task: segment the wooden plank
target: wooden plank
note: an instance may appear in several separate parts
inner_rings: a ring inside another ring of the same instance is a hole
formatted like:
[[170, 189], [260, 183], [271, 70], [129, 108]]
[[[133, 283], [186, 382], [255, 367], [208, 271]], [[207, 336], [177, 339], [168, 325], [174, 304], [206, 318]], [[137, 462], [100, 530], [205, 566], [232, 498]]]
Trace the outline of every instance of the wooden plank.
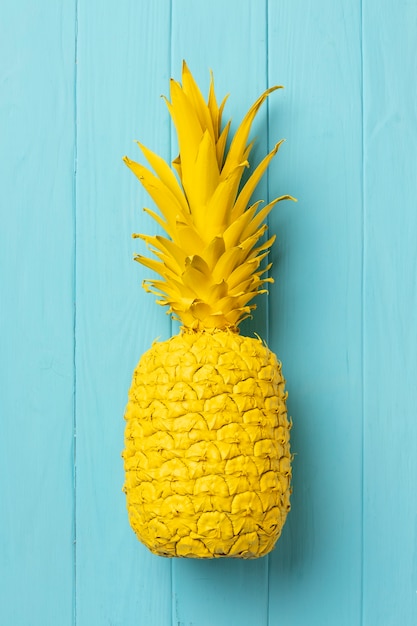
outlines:
[[324, 0], [313, 3], [285, 0], [269, 3], [269, 82], [283, 82], [286, 90], [277, 108], [270, 110], [270, 135], [275, 138], [286, 137], [287, 141], [270, 171], [270, 194], [290, 193], [298, 197], [298, 205], [282, 205], [270, 217], [271, 232], [277, 233], [278, 245], [272, 254], [276, 284], [271, 290], [270, 343], [281, 359], [289, 393], [289, 411], [293, 418], [292, 444], [295, 455], [294, 463], [292, 509], [282, 536], [271, 558], [270, 581], [270, 624], [349, 626], [361, 623], [361, 538], [362, 522], [361, 489], [362, 474], [361, 289], [362, 201], [361, 190], [361, 41], [360, 3], [347, 0], [335, 3]]
[[249, 561], [241, 561], [233, 559], [208, 560], [198, 561], [187, 559], [175, 561], [173, 569], [173, 626], [191, 626], [195, 624], [199, 626], [228, 625], [250, 626], [267, 624], [268, 557]]
[[134, 365], [156, 337], [169, 337], [171, 324], [165, 314], [140, 287], [146, 271], [133, 261], [133, 253], [140, 250], [139, 242], [130, 238], [132, 232], [153, 232], [154, 224], [142, 211], [142, 206], [150, 206], [148, 196], [121, 161], [124, 154], [140, 160], [140, 153], [133, 140], [139, 139], [150, 148], [163, 153], [169, 146], [170, 135], [169, 116], [160, 96], [167, 88], [169, 76], [170, 2], [165, 0], [154, 3], [104, 3], [80, 0], [78, 16], [78, 156], [77, 179], [77, 625], [109, 624], [160, 626], [171, 622], [171, 566], [169, 561], [155, 557], [139, 543], [129, 526], [122, 487], [124, 478], [122, 460], [124, 424], [123, 416]]
[[[232, 117], [232, 128], [236, 129], [238, 124], [251, 105], [266, 87], [266, 36], [265, 3], [261, 1], [245, 0], [213, 1], [205, 3], [197, 3], [190, 0], [174, 0], [172, 12], [172, 75], [180, 80], [182, 58], [186, 60], [204, 94], [208, 94], [209, 78], [209, 69], [213, 70], [218, 100], [230, 93], [224, 116], [225, 121]], [[177, 560], [173, 564], [173, 624], [183, 626], [191, 624], [202, 626], [229, 626], [234, 623], [243, 626], [266, 626], [268, 606], [268, 557], [255, 562], [222, 560], [213, 562]], [[253, 136], [258, 135], [258, 140], [252, 154], [256, 162], [267, 152], [267, 106], [259, 115], [259, 121], [255, 124]], [[254, 320], [242, 327], [242, 333], [253, 335], [254, 330], [265, 337], [267, 333], [266, 300], [260, 297]], [[258, 190], [266, 198], [266, 182]]]
[[1, 424], [0, 451], [0, 542], [0, 623], [18, 626], [37, 623], [47, 626], [72, 624], [73, 589], [73, 261], [74, 83], [74, 46], [75, 32], [74, 3], [14, 2], [6, 0], [2, 5], [0, 28], [0, 83], [2, 91], [0, 125], [1, 144], [0, 163], [2, 198], [0, 240], [1, 259], [0, 268], [1, 300], [0, 310], [1, 346], [0, 406]]
[[417, 247], [416, 178], [417, 131], [415, 82], [417, 47], [417, 4], [408, 2], [378, 2], [366, 0], [364, 4], [363, 25], [364, 86], [365, 228], [364, 317], [365, 324], [364, 369], [365, 414], [364, 553], [364, 624], [371, 626], [382, 624], [412, 626], [417, 623], [417, 561], [416, 557], [417, 499], [416, 481], [417, 473], [417, 424], [416, 417], [417, 395]]

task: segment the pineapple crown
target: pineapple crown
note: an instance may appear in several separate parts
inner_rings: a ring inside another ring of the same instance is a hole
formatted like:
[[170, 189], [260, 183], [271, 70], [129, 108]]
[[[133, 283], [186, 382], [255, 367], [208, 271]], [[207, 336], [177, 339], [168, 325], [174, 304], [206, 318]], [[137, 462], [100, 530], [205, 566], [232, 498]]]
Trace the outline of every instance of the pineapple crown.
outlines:
[[266, 275], [272, 264], [261, 266], [276, 236], [260, 242], [267, 228], [265, 219], [275, 204], [284, 199], [295, 199], [287, 195], [279, 197], [260, 209], [261, 200], [249, 205], [252, 195], [258, 183], [283, 141], [278, 142], [259, 164], [239, 191], [243, 172], [249, 165], [248, 158], [253, 145], [248, 139], [251, 127], [258, 110], [270, 93], [282, 87], [276, 86], [265, 91], [250, 108], [230, 141], [230, 148], [226, 148], [230, 127], [230, 120], [222, 129], [222, 115], [227, 96], [218, 107], [212, 74], [207, 104], [185, 62], [182, 71], [182, 84], [170, 79], [170, 101], [165, 100], [177, 132], [180, 155], [171, 163], [175, 171], [160, 157], [138, 142], [139, 147], [153, 171], [125, 156], [124, 161], [137, 177], [158, 207], [160, 215], [149, 209], [144, 209], [163, 229], [167, 236], [138, 234], [132, 235], [145, 241], [155, 258], [136, 255], [134, 259], [157, 273], [160, 278], [143, 281], [144, 288], [161, 298], [156, 303], [170, 307], [168, 311], [186, 327], [194, 330], [215, 329], [236, 329], [239, 323], [250, 315], [255, 306], [251, 301], [257, 295], [266, 291], [262, 286], [273, 280]]

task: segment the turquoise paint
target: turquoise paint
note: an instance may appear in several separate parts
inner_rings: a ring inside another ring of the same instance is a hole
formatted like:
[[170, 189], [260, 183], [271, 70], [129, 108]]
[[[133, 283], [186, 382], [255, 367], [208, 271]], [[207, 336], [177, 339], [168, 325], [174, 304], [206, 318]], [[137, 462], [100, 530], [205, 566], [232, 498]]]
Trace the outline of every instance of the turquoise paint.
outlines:
[[0, 30], [1, 139], [0, 160], [1, 182], [0, 278], [1, 290], [0, 319], [1, 346], [0, 418], [1, 422], [0, 449], [0, 543], [0, 623], [5, 624], [71, 624], [73, 612], [73, 507], [73, 447], [74, 335], [73, 330], [74, 220], [74, 7], [70, 5], [3, 2]]
[[[0, 43], [2, 220], [1, 243], [0, 499], [1, 624], [17, 626], [116, 624], [124, 626], [414, 626], [417, 622], [417, 498], [416, 493], [417, 317], [416, 110], [415, 75], [417, 7], [413, 2], [270, 0], [119, 2], [101, 1], [15, 3], [3, 2]], [[123, 411], [133, 366], [155, 337], [167, 338], [173, 329], [167, 316], [139, 286], [145, 272], [131, 260], [139, 245], [129, 233], [155, 229], [141, 209], [150, 200], [120, 161], [123, 154], [137, 156], [134, 138], [170, 159], [176, 150], [166, 110], [158, 95], [168, 92], [169, 76], [179, 77], [183, 57], [202, 86], [208, 88], [208, 68], [214, 69], [218, 95], [230, 92], [227, 111], [236, 123], [266, 85], [285, 84], [262, 110], [256, 128], [258, 157], [283, 136], [287, 139], [258, 192], [266, 198], [286, 192], [298, 196], [299, 204], [283, 203], [270, 215], [270, 232], [278, 235], [272, 255], [274, 284], [246, 330], [260, 332], [283, 361], [293, 419], [294, 479], [293, 507], [275, 552], [254, 562], [165, 560], [151, 555], [136, 539], [128, 525], [122, 486]]]

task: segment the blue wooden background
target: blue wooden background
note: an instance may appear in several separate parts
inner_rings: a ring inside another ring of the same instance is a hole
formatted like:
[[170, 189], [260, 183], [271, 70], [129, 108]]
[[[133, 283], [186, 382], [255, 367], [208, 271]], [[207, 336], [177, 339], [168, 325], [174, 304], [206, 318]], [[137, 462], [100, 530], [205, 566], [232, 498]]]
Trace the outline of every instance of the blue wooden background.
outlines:
[[[416, 626], [417, 615], [417, 1], [398, 0], [37, 0], [2, 0], [0, 24], [1, 327], [0, 548], [0, 624], [8, 626]], [[293, 420], [294, 482], [293, 507], [278, 545], [270, 556], [253, 562], [167, 560], [153, 556], [137, 541], [128, 524], [122, 485], [123, 414], [133, 366], [155, 337], [167, 338], [173, 330], [167, 317], [139, 287], [146, 272], [131, 260], [139, 242], [130, 240], [132, 231], [152, 232], [153, 224], [140, 210], [149, 200], [120, 159], [125, 154], [139, 158], [134, 138], [170, 159], [176, 154], [169, 117], [159, 94], [167, 94], [169, 77], [179, 78], [183, 57], [206, 92], [212, 67], [219, 96], [231, 92], [226, 111], [236, 122], [267, 85], [284, 84], [286, 89], [273, 95], [256, 122], [258, 158], [281, 137], [288, 138], [259, 191], [265, 198], [287, 193], [298, 196], [298, 204], [279, 205], [270, 217], [270, 230], [279, 240], [271, 254], [275, 283], [246, 332], [260, 332], [283, 362]]]

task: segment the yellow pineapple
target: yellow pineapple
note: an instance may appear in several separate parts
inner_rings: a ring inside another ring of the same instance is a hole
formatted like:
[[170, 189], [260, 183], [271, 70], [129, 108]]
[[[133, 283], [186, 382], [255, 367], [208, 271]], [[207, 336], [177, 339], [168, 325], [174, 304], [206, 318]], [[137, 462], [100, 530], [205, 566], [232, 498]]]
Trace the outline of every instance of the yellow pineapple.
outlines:
[[143, 355], [134, 373], [125, 415], [126, 420], [124, 462], [126, 477], [124, 486], [130, 523], [137, 536], [155, 555], [203, 558], [226, 557], [255, 558], [266, 554], [275, 546], [290, 507], [291, 462], [285, 384], [277, 358], [260, 339], [239, 335], [238, 324], [252, 313], [254, 296], [267, 291], [262, 287], [273, 279], [266, 276], [271, 265], [262, 263], [275, 239], [262, 240], [267, 227], [264, 220], [277, 202], [291, 196], [281, 196], [260, 209], [260, 201], [249, 205], [252, 194], [281, 142], [265, 157], [242, 186], [241, 181], [252, 146], [248, 139], [252, 123], [265, 98], [279, 86], [266, 90], [251, 107], [226, 148], [231, 122], [222, 127], [223, 102], [218, 107], [212, 76], [207, 104], [184, 62], [181, 84], [171, 79], [168, 107], [178, 135], [179, 155], [173, 163], [176, 174], [164, 160], [140, 144], [140, 148], [153, 171], [125, 157], [125, 161], [153, 199], [161, 214], [145, 209], [165, 231], [166, 236], [134, 235], [144, 240], [156, 259], [138, 255], [134, 258], [160, 276], [143, 282], [146, 290], [158, 295], [159, 301], [182, 325], [179, 334], [164, 342], [157, 342]]

